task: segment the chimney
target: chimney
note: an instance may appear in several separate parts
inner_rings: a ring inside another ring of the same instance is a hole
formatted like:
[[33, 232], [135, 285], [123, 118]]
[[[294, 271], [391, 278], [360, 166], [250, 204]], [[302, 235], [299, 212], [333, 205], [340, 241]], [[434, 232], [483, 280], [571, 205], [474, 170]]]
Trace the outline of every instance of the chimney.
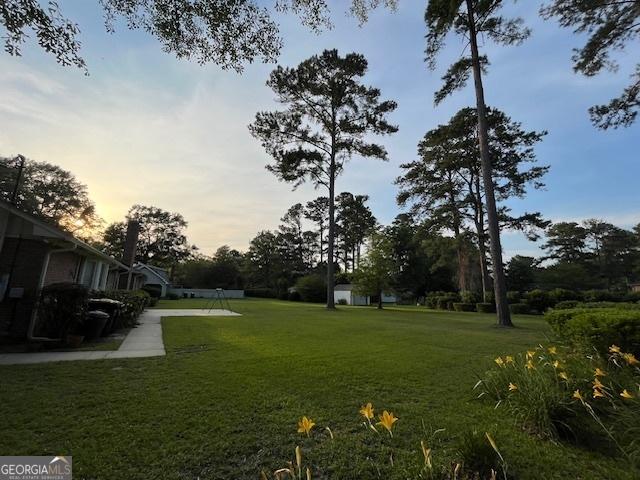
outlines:
[[134, 264], [136, 255], [136, 250], [140, 228], [139, 222], [134, 220], [129, 220], [127, 227], [126, 235], [122, 260], [123, 263], [128, 266], [132, 266]]

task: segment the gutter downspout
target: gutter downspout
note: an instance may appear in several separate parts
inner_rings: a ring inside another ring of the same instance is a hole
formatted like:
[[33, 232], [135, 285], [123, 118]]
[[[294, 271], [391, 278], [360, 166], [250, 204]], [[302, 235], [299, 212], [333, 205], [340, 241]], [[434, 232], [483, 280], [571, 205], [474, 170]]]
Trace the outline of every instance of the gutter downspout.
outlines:
[[64, 253], [74, 251], [78, 248], [74, 243], [72, 247], [63, 248], [55, 250], [49, 250], [45, 255], [36, 292], [37, 297], [36, 298], [31, 316], [27, 334], [28, 341], [32, 341], [53, 342], [62, 340], [60, 339], [54, 339], [46, 337], [35, 337], [34, 333], [38, 310], [40, 302], [40, 293], [42, 288], [43, 288], [50, 260], [52, 254], [57, 253]]

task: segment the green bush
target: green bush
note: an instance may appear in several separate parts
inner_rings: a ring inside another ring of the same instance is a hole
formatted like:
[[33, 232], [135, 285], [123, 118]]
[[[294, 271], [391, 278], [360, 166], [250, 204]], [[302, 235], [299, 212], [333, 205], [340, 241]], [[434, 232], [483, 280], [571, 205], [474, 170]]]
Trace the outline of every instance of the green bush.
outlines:
[[522, 298], [522, 294], [520, 292], [514, 291], [511, 291], [507, 292], [507, 300], [509, 304], [518, 303], [520, 303]]
[[556, 304], [560, 302], [571, 301], [578, 301], [582, 300], [582, 295], [577, 292], [567, 289], [557, 288], [550, 291], [549, 294], [552, 303]]
[[151, 306], [151, 297], [148, 292], [141, 290], [132, 291], [124, 290], [111, 290], [113, 291], [100, 292], [94, 293], [94, 298], [108, 298], [119, 301], [123, 303], [120, 313], [116, 318], [116, 323], [114, 329], [128, 328], [134, 326], [139, 316], [147, 307]]
[[496, 308], [495, 303], [478, 303], [477, 302], [476, 307], [477, 312], [482, 313], [494, 313], [496, 312]]
[[515, 315], [520, 314], [529, 314], [530, 312], [530, 308], [528, 304], [524, 303], [515, 303], [517, 304], [513, 304], [509, 305], [510, 312]]
[[572, 309], [576, 308], [579, 304], [580, 302], [573, 300], [564, 300], [566, 301], [561, 301], [556, 304], [553, 308], [556, 310], [561, 310]]
[[460, 301], [460, 296], [455, 293], [448, 293], [450, 294], [441, 295], [436, 298], [436, 308], [442, 310], [453, 310], [453, 304]]
[[177, 300], [181, 297], [179, 295], [175, 293], [169, 292], [165, 297], [165, 299], [170, 300]]
[[605, 309], [578, 308], [567, 310], [555, 310], [548, 313], [546, 318], [554, 332], [564, 340], [579, 347], [588, 349], [595, 348], [602, 353], [606, 353], [611, 345], [615, 344], [625, 351], [640, 355], [640, 309], [609, 308]]
[[459, 312], [475, 312], [476, 310], [476, 305], [473, 303], [453, 303], [453, 310]]
[[460, 297], [462, 303], [470, 304], [474, 304], [480, 301], [480, 297], [476, 292], [468, 291], [465, 291], [461, 292]]
[[583, 298], [585, 302], [619, 302], [623, 300], [623, 294], [612, 292], [608, 290], [589, 290], [584, 292], [583, 293]]
[[142, 287], [142, 290], [146, 291], [153, 298], [157, 298], [158, 300], [161, 296], [162, 291], [160, 287], [150, 285], [146, 285]]
[[288, 300], [297, 302], [301, 301], [301, 297], [299, 292], [295, 290], [291, 291], [290, 291], [288, 295]]
[[274, 289], [266, 288], [254, 288], [250, 289], [245, 289], [245, 297], [266, 298], [277, 298], [277, 293]]
[[549, 293], [545, 291], [537, 289], [529, 292], [525, 296], [527, 304], [529, 305], [530, 309], [534, 310], [539, 313], [543, 313], [549, 308], [553, 306], [553, 301]]
[[[428, 292], [425, 297], [425, 305], [429, 308], [435, 309], [438, 308], [438, 299], [442, 297], [451, 298], [454, 299], [450, 301], [458, 301], [460, 300], [456, 292], [433, 291], [435, 292]], [[445, 305], [444, 309], [446, 309], [446, 305], [449, 300], [446, 300], [442, 303]]]
[[342, 298], [340, 298], [337, 302], [338, 305], [348, 305], [348, 303], [346, 299]]
[[73, 334], [79, 332], [83, 323], [87, 308], [89, 296], [89, 290], [85, 286], [72, 283], [57, 283], [42, 287], [38, 311], [38, 331], [50, 338], [63, 338], [68, 334]]
[[327, 301], [327, 285], [324, 276], [313, 274], [299, 278], [296, 283], [295, 287], [300, 296], [301, 300], [305, 302], [322, 303]]

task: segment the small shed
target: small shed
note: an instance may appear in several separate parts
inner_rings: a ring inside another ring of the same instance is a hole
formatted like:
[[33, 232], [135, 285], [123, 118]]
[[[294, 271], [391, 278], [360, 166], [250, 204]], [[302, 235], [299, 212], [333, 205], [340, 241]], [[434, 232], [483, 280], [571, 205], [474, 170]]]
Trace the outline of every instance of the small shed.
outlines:
[[354, 292], [354, 288], [355, 288], [353, 284], [340, 284], [335, 286], [334, 291], [334, 303], [343, 303], [346, 301], [347, 305], [363, 306], [370, 305], [370, 296], [365, 296], [359, 295]]

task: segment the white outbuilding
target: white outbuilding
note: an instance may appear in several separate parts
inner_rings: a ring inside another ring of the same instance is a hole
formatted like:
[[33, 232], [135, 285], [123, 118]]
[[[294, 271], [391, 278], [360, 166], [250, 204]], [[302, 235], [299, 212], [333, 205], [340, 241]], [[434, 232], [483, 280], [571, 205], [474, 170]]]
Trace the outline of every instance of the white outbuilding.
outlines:
[[[357, 294], [355, 291], [355, 286], [352, 284], [340, 284], [335, 286], [334, 291], [334, 301], [336, 304], [345, 303], [348, 305], [363, 306], [371, 305], [371, 297]], [[395, 295], [385, 292], [382, 296], [382, 303], [394, 303], [398, 300]]]

